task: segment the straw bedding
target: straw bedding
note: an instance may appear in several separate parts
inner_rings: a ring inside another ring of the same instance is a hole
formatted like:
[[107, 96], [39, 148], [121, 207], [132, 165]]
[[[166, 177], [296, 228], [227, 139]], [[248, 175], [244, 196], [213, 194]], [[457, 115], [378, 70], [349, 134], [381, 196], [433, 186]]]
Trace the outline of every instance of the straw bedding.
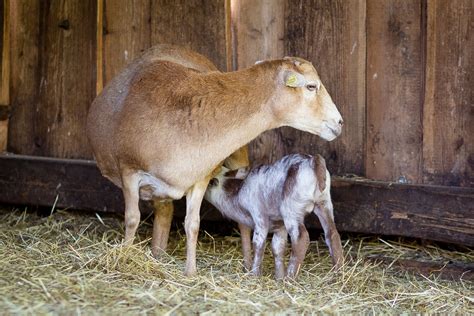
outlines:
[[182, 229], [173, 230], [170, 240], [169, 255], [157, 260], [152, 257], [149, 246], [151, 224], [148, 220], [141, 223], [136, 242], [132, 247], [119, 246], [123, 236], [123, 218], [116, 215], [58, 211], [49, 216], [42, 215], [36, 211], [1, 207], [0, 215], [0, 312], [25, 314], [110, 314], [121, 315], [142, 313], [157, 314], [181, 314], [200, 313], [204, 314], [297, 313], [328, 313], [332, 314], [361, 313], [439, 312], [474, 313], [474, 285], [467, 281], [442, 281], [433, 276], [428, 278], [394, 270], [384, 265], [371, 263], [363, 258], [373, 254], [382, 254], [398, 258], [415, 257], [436, 260], [474, 261], [474, 251], [469, 249], [449, 250], [434, 245], [398, 240], [388, 240], [372, 237], [343, 236], [343, 247], [349, 259], [341, 274], [333, 274], [327, 248], [322, 239], [312, 241], [304, 265], [297, 281], [276, 282], [272, 279], [273, 263], [269, 250], [265, 255], [264, 266], [265, 276], [257, 278], [245, 274], [242, 269], [239, 237], [235, 231], [225, 236], [201, 232], [198, 248], [199, 277], [187, 278], [182, 275], [185, 259], [185, 239]]

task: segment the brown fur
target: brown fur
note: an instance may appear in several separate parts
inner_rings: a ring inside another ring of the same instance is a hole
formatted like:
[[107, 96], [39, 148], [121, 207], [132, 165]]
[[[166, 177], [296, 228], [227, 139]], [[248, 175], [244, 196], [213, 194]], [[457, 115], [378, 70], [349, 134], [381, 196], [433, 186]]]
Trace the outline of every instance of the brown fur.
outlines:
[[321, 155], [318, 154], [314, 156], [314, 170], [318, 183], [319, 191], [322, 192], [325, 190], [326, 186], [326, 169], [327, 171], [325, 160]]
[[287, 197], [292, 192], [297, 180], [296, 178], [298, 173], [299, 168], [299, 164], [293, 164], [288, 170], [288, 171], [283, 188], [283, 198]]
[[237, 195], [239, 191], [242, 186], [243, 182], [243, 180], [239, 179], [227, 179], [223, 185], [223, 188], [228, 195], [233, 196]]

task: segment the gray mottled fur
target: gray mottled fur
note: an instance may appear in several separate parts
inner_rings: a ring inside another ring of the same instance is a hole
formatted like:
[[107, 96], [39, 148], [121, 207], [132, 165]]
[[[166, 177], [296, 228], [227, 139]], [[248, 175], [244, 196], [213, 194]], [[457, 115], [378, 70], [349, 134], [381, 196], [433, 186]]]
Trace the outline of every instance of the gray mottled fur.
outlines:
[[[260, 274], [266, 238], [269, 232], [274, 233], [272, 243], [272, 250], [275, 257], [276, 277], [281, 278], [285, 276], [296, 278], [309, 243], [309, 238], [304, 223], [304, 217], [313, 211], [319, 218], [325, 232], [326, 242], [329, 246], [334, 263], [339, 267], [342, 263], [342, 248], [339, 236], [335, 227], [330, 191], [330, 175], [321, 156], [295, 154], [286, 156], [273, 164], [260, 166], [251, 170], [246, 177], [240, 175], [232, 176], [227, 174], [225, 169], [212, 181], [206, 193], [206, 199], [214, 205], [225, 216], [237, 222], [253, 229], [254, 259], [251, 269], [254, 274]], [[292, 252], [287, 273], [285, 270], [283, 258], [288, 232], [292, 243]]]

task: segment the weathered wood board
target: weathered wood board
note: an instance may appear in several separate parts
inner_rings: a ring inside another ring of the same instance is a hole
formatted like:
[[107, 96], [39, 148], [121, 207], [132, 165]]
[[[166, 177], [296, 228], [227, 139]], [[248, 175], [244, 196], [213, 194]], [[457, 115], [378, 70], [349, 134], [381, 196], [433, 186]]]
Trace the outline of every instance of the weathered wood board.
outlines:
[[221, 70], [226, 71], [226, 23], [225, 0], [201, 1], [203, 0], [151, 0], [151, 45], [162, 43], [174, 44], [188, 47], [202, 54], [207, 57]]
[[367, 0], [367, 135], [366, 176], [371, 179], [417, 183], [421, 182], [422, 147], [423, 135], [422, 119], [423, 73], [424, 69], [423, 60], [424, 48], [422, 44], [422, 1], [374, 0]]
[[[235, 70], [247, 68], [253, 65], [259, 60], [280, 58], [284, 56], [284, 10], [285, 4], [284, 0], [271, 1], [271, 0], [254, 1], [250, 0], [236, 1], [232, 3], [232, 18], [233, 40], [234, 47], [233, 52], [233, 61]], [[273, 161], [284, 155], [285, 144], [282, 142], [280, 130], [272, 130], [264, 133], [249, 145], [250, 162], [254, 165]]]
[[12, 23], [16, 32], [12, 36], [12, 112], [10, 124], [9, 150], [16, 153], [56, 157], [79, 158], [90, 158], [91, 154], [84, 132], [87, 112], [96, 92], [95, 80], [96, 64], [96, 28], [97, 4], [95, 0], [53, 1], [49, 2], [28, 0], [12, 2]]
[[428, 0], [427, 5], [427, 45], [425, 102], [423, 110], [423, 174], [425, 183], [431, 183], [454, 186], [467, 186], [474, 187], [474, 44], [474, 1], [470, 0]]
[[9, 0], [0, 1], [0, 73], [0, 153], [6, 150], [8, 127], [9, 106], [10, 102], [9, 95], [10, 81], [9, 83], [10, 75], [10, 59], [9, 55], [10, 51], [9, 26]]
[[11, 25], [11, 29], [16, 31], [10, 33], [11, 43], [11, 76], [10, 80], [11, 88], [11, 110], [10, 123], [8, 135], [8, 151], [24, 154], [37, 154], [39, 145], [35, 145], [36, 106], [38, 101], [40, 77], [39, 57], [40, 9], [40, 1], [36, 0], [18, 0], [11, 3], [10, 13]]
[[103, 45], [104, 55], [104, 85], [116, 75], [131, 61], [137, 57], [141, 52], [150, 47], [151, 39], [151, 27], [150, 20], [151, 16], [149, 0], [126, 1], [110, 0], [105, 0], [104, 7], [104, 24], [103, 35], [104, 41]]
[[254, 164], [269, 162], [273, 161], [288, 153], [303, 152], [312, 154], [321, 153], [327, 160], [330, 170], [335, 173], [351, 173], [364, 174], [365, 92], [365, 1], [332, 1], [316, 0], [314, 1], [260, 1], [256, 3], [249, 1], [241, 1], [234, 9], [234, 19], [236, 64], [239, 69], [252, 65], [256, 60], [268, 58], [280, 58], [286, 55], [297, 56], [310, 60], [317, 68], [322, 80], [341, 112], [346, 122], [345, 128], [342, 136], [332, 143], [325, 142], [317, 136], [287, 128], [283, 128], [265, 133], [250, 145], [251, 157]]
[[9, 15], [10, 0], [4, 0], [0, 2], [0, 68], [0, 105], [9, 106], [9, 94], [10, 62], [10, 13]]
[[[336, 225], [340, 231], [414, 237], [474, 246], [474, 188], [454, 188], [442, 186], [396, 184], [362, 179], [352, 179], [333, 177], [332, 186]], [[0, 155], [0, 203], [10, 203], [39, 205], [63, 207], [101, 211], [123, 212], [123, 200], [121, 190], [101, 176], [94, 162], [81, 160], [59, 159], [11, 155]], [[216, 211], [210, 211], [204, 205], [201, 217], [208, 220], [223, 220]], [[317, 218], [312, 215], [307, 218], [308, 227], [320, 227]], [[185, 208], [177, 206], [176, 216], [183, 218]]]
[[365, 25], [366, 5], [365, 1], [355, 0], [326, 0], [300, 1], [286, 0], [285, 27], [285, 54], [302, 57], [312, 61], [319, 73], [320, 77], [341, 113], [345, 122], [342, 135], [332, 142], [323, 141], [317, 136], [287, 128], [282, 131], [282, 137], [286, 146], [286, 152], [303, 152], [311, 154], [321, 153], [326, 160], [329, 170], [336, 174], [354, 173], [364, 175], [365, 143], [365, 72], [366, 50]]

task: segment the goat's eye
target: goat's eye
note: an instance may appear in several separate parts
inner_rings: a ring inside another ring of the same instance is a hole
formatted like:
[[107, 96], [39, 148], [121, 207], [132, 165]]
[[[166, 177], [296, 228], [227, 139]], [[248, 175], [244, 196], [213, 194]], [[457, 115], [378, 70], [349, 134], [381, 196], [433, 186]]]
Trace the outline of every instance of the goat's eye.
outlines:
[[310, 84], [306, 85], [306, 88], [310, 91], [316, 91], [318, 87], [317, 86], [316, 84]]
[[212, 186], [217, 186], [219, 184], [219, 180], [216, 178], [212, 178], [209, 183], [211, 187]]

